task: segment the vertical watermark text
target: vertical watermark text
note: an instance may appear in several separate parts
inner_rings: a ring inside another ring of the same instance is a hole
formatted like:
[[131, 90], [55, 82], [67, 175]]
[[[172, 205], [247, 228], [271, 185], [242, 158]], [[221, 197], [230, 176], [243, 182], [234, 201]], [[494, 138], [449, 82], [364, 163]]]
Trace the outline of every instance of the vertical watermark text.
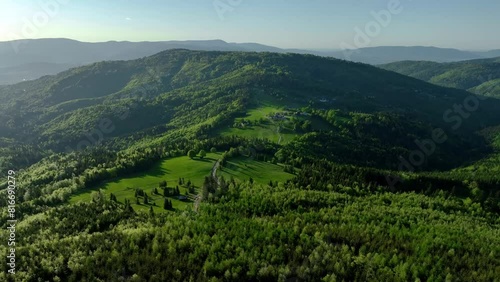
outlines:
[[9, 274], [15, 274], [16, 266], [16, 251], [15, 247], [16, 243], [16, 222], [17, 224], [16, 215], [16, 182], [15, 171], [9, 169], [8, 174], [7, 204], [8, 218], [7, 222], [8, 238], [7, 246], [8, 245], [7, 259], [8, 271]]

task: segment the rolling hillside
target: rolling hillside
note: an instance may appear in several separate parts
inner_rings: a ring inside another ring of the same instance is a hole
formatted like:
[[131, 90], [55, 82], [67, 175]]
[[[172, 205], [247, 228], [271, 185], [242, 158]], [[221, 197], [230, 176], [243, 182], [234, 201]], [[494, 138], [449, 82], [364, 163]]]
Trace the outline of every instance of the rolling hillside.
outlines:
[[[498, 124], [499, 118], [496, 114], [498, 100], [480, 104], [481, 109], [459, 124], [450, 112], [449, 120], [443, 120], [443, 114], [455, 104], [463, 104], [469, 93], [462, 91], [438, 87], [414, 79], [366, 65], [308, 55], [260, 53], [206, 52], [200, 51], [172, 50], [142, 59], [129, 61], [103, 62], [69, 70], [60, 74], [10, 86], [0, 87], [0, 96], [4, 102], [0, 106], [0, 137], [16, 144], [32, 145], [57, 152], [68, 151], [107, 141], [114, 143], [118, 149], [123, 149], [123, 142], [113, 142], [114, 138], [128, 137], [138, 140], [145, 136], [160, 136], [178, 131], [195, 136], [211, 134], [211, 130], [234, 126], [234, 118], [244, 118], [247, 112], [264, 106], [263, 101], [269, 100], [275, 107], [319, 117], [312, 127], [294, 131], [301, 134], [322, 129], [314, 125], [324, 122], [329, 109], [335, 109], [345, 113], [352, 112], [365, 113], [365, 117], [348, 117], [352, 122], [360, 118], [365, 119], [371, 115], [392, 115], [399, 122], [413, 124], [398, 132], [391, 130], [397, 135], [389, 139], [396, 146], [415, 148], [413, 139], [431, 136], [432, 127], [442, 127], [455, 140], [450, 147], [450, 151], [480, 146], [481, 140], [470, 137], [470, 133], [485, 127]], [[379, 139], [383, 131], [368, 134]], [[380, 122], [373, 116], [369, 122]], [[342, 131], [342, 127], [337, 126], [338, 133]]]
[[493, 58], [450, 63], [440, 63], [420, 61], [408, 61], [398, 62], [379, 66], [382, 68], [400, 73], [439, 85], [448, 87], [452, 87], [467, 90], [480, 95], [500, 98], [500, 86], [499, 82], [500, 76], [500, 58]]

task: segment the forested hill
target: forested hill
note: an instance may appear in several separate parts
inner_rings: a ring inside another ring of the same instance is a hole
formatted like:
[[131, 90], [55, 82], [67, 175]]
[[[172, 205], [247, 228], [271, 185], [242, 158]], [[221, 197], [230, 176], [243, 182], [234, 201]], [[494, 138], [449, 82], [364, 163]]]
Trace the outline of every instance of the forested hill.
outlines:
[[[446, 120], [442, 116], [455, 105], [462, 105], [470, 93], [436, 86], [415, 79], [367, 65], [309, 55], [264, 53], [216, 52], [173, 50], [138, 60], [103, 62], [72, 69], [56, 75], [14, 85], [0, 87], [0, 97], [3, 102], [0, 106], [0, 138], [7, 144], [37, 145], [37, 150], [66, 151], [77, 148], [86, 137], [100, 127], [99, 123], [105, 120], [112, 123], [113, 131], [93, 137], [100, 142], [132, 135], [139, 136], [154, 134], [161, 135], [175, 130], [192, 128], [192, 132], [212, 133], [205, 129], [216, 129], [256, 105], [255, 100], [270, 98], [277, 106], [303, 108], [308, 111], [319, 110], [316, 116], [327, 115], [320, 112], [333, 109], [347, 113], [366, 113], [356, 118], [368, 119], [368, 123], [384, 123], [387, 118], [368, 117], [375, 114], [396, 115], [392, 124], [385, 124], [373, 135], [384, 135], [384, 127], [397, 134], [388, 138], [394, 148], [414, 146], [412, 139], [419, 137], [423, 139], [430, 138], [432, 128], [441, 127], [455, 139], [452, 151], [482, 146], [472, 133], [483, 128], [499, 124], [497, 112], [500, 101], [494, 100], [484, 103], [478, 102], [478, 107], [464, 122], [452, 111]], [[457, 133], [467, 137], [457, 137]], [[408, 139], [402, 143], [397, 140]], [[399, 126], [406, 129], [396, 130]]]
[[446, 87], [451, 87], [468, 90], [473, 93], [493, 97], [500, 98], [500, 57], [498, 58], [473, 60], [449, 63], [440, 63], [424, 61], [406, 61], [398, 62], [382, 65], [380, 65], [381, 68], [393, 71]]

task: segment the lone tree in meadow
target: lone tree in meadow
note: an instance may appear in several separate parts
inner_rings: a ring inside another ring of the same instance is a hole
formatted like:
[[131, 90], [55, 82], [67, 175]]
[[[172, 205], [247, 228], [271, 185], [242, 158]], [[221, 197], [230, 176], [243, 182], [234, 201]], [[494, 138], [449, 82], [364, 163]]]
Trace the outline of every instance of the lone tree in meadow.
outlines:
[[196, 155], [196, 154], [194, 150], [189, 150], [187, 155], [189, 155], [187, 156], [192, 159], [197, 156]]
[[200, 150], [199, 155], [202, 160], [207, 154], [205, 150]]

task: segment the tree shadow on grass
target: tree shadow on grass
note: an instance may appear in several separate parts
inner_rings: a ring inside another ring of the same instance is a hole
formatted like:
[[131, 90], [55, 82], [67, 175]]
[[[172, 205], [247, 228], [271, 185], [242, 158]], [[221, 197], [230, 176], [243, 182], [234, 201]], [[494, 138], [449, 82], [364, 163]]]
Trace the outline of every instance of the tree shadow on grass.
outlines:
[[202, 159], [198, 157], [191, 160], [194, 160], [192, 161], [205, 162], [212, 162], [216, 161], [215, 159], [211, 158], [206, 158]]
[[161, 163], [160, 163], [158, 164], [157, 164], [151, 169], [142, 173], [137, 173], [136, 176], [144, 175], [156, 177], [160, 177], [165, 175], [169, 173], [171, 171], [161, 166]]

